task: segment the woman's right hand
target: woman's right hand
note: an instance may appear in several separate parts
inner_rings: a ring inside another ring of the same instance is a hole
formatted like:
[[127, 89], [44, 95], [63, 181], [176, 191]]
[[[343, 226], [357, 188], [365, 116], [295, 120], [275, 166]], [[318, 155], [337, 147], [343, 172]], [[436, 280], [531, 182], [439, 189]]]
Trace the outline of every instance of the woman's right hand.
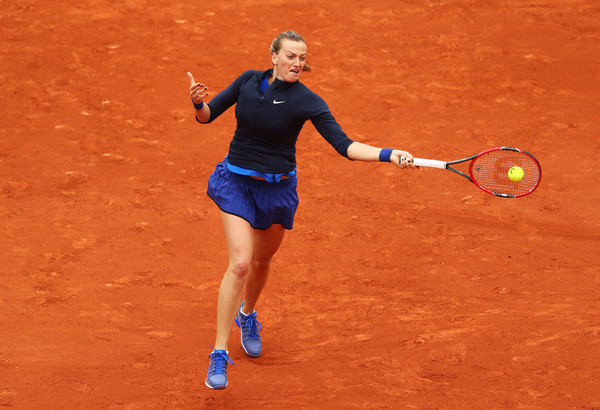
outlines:
[[196, 82], [192, 74], [189, 71], [187, 74], [191, 82], [190, 87], [190, 95], [193, 102], [197, 104], [200, 104], [202, 100], [208, 96], [207, 88], [204, 84]]
[[390, 158], [390, 162], [402, 168], [408, 168], [412, 169], [416, 168], [415, 163], [414, 165], [413, 155], [406, 151], [398, 150], [394, 149], [391, 154]]

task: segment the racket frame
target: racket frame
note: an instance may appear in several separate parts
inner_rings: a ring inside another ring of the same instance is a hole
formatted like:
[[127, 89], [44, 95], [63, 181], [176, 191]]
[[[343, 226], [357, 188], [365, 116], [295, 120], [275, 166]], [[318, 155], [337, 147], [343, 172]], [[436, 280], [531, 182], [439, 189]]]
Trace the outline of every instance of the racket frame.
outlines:
[[[485, 150], [477, 154], [461, 159], [447, 162], [443, 161], [418, 158], [414, 158], [414, 165], [419, 166], [442, 169], [446, 169], [455, 173], [465, 178], [484, 191], [498, 197], [511, 198], [521, 197], [529, 194], [535, 190], [540, 183], [541, 179], [541, 166], [535, 157], [528, 152], [517, 148], [504, 146], [502, 147], [496, 147]], [[530, 189], [526, 192], [518, 194], [511, 194], [495, 192], [479, 184], [473, 176], [473, 160], [489, 152], [500, 150], [506, 150], [515, 151], [526, 155], [533, 159], [538, 168], [540, 175], [535, 186]], [[468, 175], [457, 169], [450, 166], [452, 165], [467, 162], [467, 161], [471, 161]]]

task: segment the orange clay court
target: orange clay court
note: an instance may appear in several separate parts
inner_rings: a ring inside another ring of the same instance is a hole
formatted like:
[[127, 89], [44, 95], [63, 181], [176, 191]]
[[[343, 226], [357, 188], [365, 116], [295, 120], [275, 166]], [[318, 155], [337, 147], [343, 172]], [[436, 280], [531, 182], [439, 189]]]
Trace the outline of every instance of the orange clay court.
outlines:
[[[107, 409], [294, 408], [490, 408], [501, 409], [600, 408], [600, 192], [599, 188], [600, 6], [596, 0], [304, 1], [129, 1], [46, 2], [0, 1], [0, 407], [19, 409], [78, 408]], [[259, 304], [264, 353], [257, 361], [247, 358], [239, 344], [239, 329], [233, 329], [229, 349], [235, 365], [228, 368], [230, 387], [214, 392], [203, 385], [214, 336], [217, 290], [228, 260], [217, 208], [205, 194], [208, 176], [226, 153], [236, 123], [232, 109], [208, 127], [195, 123], [186, 71], [208, 85], [212, 97], [245, 70], [270, 68], [269, 44], [275, 35], [290, 28], [305, 36], [312, 70], [300, 80], [324, 98], [350, 138], [377, 146], [404, 149], [419, 157], [452, 161], [494, 146], [515, 146], [533, 153], [543, 166], [542, 185], [531, 195], [517, 199], [495, 198], [450, 172], [433, 169], [406, 171], [384, 163], [353, 163], [338, 155], [308, 122], [300, 136], [298, 150], [300, 204], [293, 231], [287, 234]]]

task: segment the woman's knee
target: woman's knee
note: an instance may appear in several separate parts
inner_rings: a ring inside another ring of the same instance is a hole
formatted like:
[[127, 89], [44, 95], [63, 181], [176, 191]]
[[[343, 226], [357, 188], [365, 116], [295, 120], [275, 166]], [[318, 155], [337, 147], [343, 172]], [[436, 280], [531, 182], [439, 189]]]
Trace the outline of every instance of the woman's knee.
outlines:
[[251, 262], [251, 266], [253, 270], [259, 272], [268, 271], [270, 267], [271, 263], [271, 258], [253, 258]]
[[229, 263], [229, 270], [237, 277], [241, 279], [245, 279], [249, 271], [251, 264], [251, 259], [243, 257], [237, 257], [231, 259]]

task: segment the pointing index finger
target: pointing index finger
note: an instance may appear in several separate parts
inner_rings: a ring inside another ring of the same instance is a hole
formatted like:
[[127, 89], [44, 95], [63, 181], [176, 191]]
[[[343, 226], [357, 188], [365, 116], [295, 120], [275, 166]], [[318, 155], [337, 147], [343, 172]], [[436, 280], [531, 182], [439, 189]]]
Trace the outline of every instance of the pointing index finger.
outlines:
[[191, 86], [192, 86], [196, 83], [195, 82], [193, 75], [189, 72], [187, 72], [187, 76], [189, 77], [191, 82]]

